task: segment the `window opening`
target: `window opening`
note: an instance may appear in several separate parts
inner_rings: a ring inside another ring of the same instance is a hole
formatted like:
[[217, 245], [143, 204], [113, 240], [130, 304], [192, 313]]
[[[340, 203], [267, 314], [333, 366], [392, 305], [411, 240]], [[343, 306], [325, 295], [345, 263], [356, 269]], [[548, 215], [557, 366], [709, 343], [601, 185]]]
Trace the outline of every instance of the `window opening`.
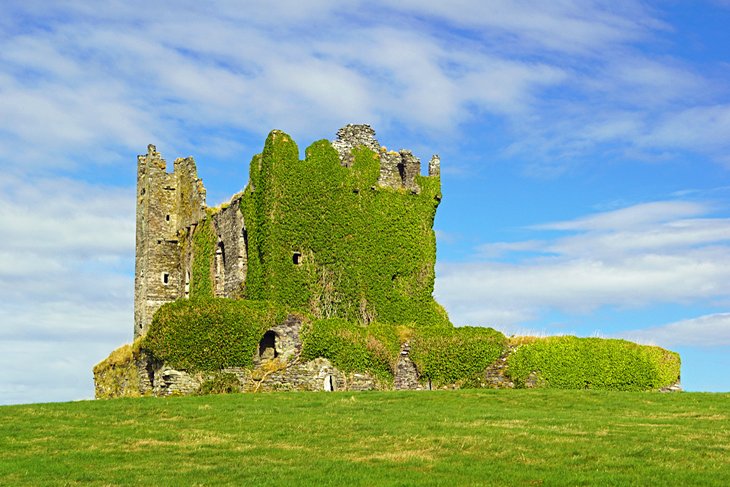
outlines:
[[215, 275], [216, 295], [220, 297], [225, 296], [225, 258], [224, 245], [222, 241], [219, 241], [216, 249], [215, 258]]
[[301, 252], [295, 252], [294, 251], [292, 261], [293, 259], [293, 264], [298, 265], [300, 265], [302, 260], [302, 256]]
[[162, 280], [165, 285], [169, 284], [169, 273], [163, 273], [162, 278]]

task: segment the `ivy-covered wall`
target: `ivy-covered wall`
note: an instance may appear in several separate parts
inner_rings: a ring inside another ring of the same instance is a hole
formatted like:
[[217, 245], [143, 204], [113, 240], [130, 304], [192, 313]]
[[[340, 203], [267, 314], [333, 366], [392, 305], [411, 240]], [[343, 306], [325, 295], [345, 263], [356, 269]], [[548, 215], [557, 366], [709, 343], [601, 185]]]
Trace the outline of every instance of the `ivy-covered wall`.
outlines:
[[286, 313], [283, 309], [269, 302], [215, 298], [210, 297], [202, 299], [179, 300], [162, 306], [155, 315], [148, 332], [142, 339], [141, 347], [150, 352], [158, 360], [175, 369], [198, 371], [212, 371], [230, 367], [250, 367], [259, 342], [265, 331], [284, 321]]
[[297, 144], [285, 132], [273, 131], [267, 139], [263, 152], [252, 159], [250, 171], [250, 181], [242, 197], [241, 206], [248, 233], [248, 271], [245, 294], [247, 298], [271, 300], [291, 308], [310, 312], [318, 318], [339, 318], [365, 323], [375, 321], [423, 326], [434, 325], [451, 326], [445, 311], [433, 299], [435, 253], [435, 237], [432, 227], [440, 196], [439, 177], [416, 176], [420, 192], [378, 186], [380, 155], [366, 148], [355, 149], [352, 167], [342, 167], [338, 154], [329, 141], [324, 140], [313, 143], [306, 151], [306, 159], [300, 160]]
[[680, 358], [678, 354], [658, 347], [641, 345], [623, 340], [594, 338], [579, 338], [571, 336], [556, 336], [537, 340], [533, 343], [522, 346], [508, 358], [508, 370], [517, 387], [523, 387], [531, 380], [534, 386], [565, 389], [644, 390], [658, 389], [669, 386], [678, 381], [680, 372]]

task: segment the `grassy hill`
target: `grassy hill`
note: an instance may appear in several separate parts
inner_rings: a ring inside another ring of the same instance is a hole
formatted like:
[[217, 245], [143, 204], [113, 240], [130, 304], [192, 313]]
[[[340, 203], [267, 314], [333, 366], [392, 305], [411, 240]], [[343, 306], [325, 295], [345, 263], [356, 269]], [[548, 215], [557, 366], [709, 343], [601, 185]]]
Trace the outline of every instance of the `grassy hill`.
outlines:
[[0, 407], [0, 485], [216, 485], [619, 485], [730, 485], [730, 394], [683, 393], [679, 394], [538, 390], [463, 390], [459, 391], [335, 393], [276, 393], [158, 399], [150, 398]]

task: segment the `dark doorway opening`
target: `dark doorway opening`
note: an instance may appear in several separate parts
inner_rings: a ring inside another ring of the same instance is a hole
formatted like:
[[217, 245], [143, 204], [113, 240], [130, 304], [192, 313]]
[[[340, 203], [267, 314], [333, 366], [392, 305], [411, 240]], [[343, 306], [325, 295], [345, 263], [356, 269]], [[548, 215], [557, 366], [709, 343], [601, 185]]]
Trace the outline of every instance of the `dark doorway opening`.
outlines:
[[264, 335], [259, 344], [259, 357], [262, 359], [272, 359], [277, 357], [278, 353], [276, 349], [277, 334], [269, 329]]

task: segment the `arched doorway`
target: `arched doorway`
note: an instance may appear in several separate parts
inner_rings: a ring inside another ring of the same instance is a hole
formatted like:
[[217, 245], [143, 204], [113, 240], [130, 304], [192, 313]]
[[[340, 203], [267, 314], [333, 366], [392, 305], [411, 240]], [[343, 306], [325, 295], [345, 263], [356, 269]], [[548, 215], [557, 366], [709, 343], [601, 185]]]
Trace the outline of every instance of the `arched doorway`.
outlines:
[[273, 331], [269, 330], [264, 335], [259, 344], [259, 357], [263, 360], [276, 358], [278, 355], [276, 348], [278, 338], [277, 334]]

